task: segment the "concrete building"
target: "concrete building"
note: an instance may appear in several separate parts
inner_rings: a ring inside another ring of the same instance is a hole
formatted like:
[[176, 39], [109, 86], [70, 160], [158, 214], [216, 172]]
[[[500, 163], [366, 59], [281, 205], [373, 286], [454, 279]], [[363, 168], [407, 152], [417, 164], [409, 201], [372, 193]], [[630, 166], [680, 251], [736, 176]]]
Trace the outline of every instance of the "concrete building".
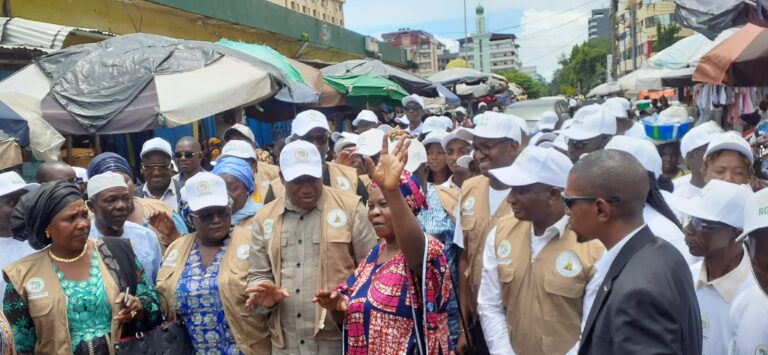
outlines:
[[539, 74], [536, 66], [524, 66], [520, 68], [520, 72], [530, 76], [532, 78], [539, 81], [546, 82], [542, 75]]
[[[631, 0], [620, 2], [616, 11], [615, 24], [615, 54], [614, 58], [615, 72], [620, 76], [632, 71], [636, 68], [641, 68], [652, 54], [652, 42], [657, 40], [656, 28], [658, 23], [665, 27], [673, 22], [673, 15], [675, 8], [675, 2], [659, 0]], [[633, 62], [633, 40], [632, 36], [633, 22], [633, 17], [636, 30], [636, 63]], [[683, 27], [677, 36], [684, 37], [692, 35], [693, 31]], [[636, 16], [632, 16], [633, 10]]]
[[476, 22], [476, 32], [471, 37], [459, 39], [461, 47], [459, 57], [468, 61], [470, 67], [482, 72], [489, 73], [496, 73], [511, 70], [520, 70], [521, 66], [518, 54], [519, 45], [516, 42], [516, 36], [512, 34], [492, 33], [487, 32], [483, 6], [479, 5], [476, 10], [477, 17]]
[[446, 47], [431, 34], [422, 30], [413, 30], [404, 28], [394, 32], [382, 34], [382, 38], [385, 43], [403, 48], [411, 52], [412, 61], [416, 66], [415, 73], [424, 76], [428, 76], [435, 73], [440, 70], [439, 65], [438, 58], [443, 52]]
[[460, 57], [458, 52], [451, 52], [446, 49], [444, 49], [442, 53], [438, 55], [438, 71], [446, 70], [445, 69], [446, 67], [449, 62]]
[[596, 9], [592, 10], [592, 14], [589, 20], [588, 31], [589, 29], [589, 39], [611, 39], [613, 26], [612, 23], [612, 19], [610, 15], [610, 9], [607, 8], [603, 9]]
[[343, 6], [346, 0], [267, 0], [270, 2], [313, 17], [339, 26], [344, 28], [344, 23]]

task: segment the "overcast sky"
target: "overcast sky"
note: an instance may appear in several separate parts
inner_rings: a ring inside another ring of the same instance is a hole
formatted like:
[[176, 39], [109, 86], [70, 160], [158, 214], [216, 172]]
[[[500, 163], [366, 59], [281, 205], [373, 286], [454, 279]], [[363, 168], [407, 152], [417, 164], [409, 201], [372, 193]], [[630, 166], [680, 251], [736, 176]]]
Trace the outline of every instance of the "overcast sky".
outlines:
[[[483, 0], [488, 30], [492, 32], [512, 33], [517, 35], [520, 48], [520, 59], [524, 66], [536, 66], [539, 73], [549, 81], [557, 67], [558, 58], [564, 53], [569, 53], [572, 47], [587, 40], [588, 20], [591, 9], [608, 7], [608, 0]], [[431, 33], [455, 51], [459, 46], [455, 39], [464, 37], [464, 0], [347, 0], [344, 9], [346, 27], [351, 30], [376, 37], [403, 27], [424, 30]], [[479, 0], [467, 0], [467, 24], [469, 34], [475, 31], [475, 10]]]

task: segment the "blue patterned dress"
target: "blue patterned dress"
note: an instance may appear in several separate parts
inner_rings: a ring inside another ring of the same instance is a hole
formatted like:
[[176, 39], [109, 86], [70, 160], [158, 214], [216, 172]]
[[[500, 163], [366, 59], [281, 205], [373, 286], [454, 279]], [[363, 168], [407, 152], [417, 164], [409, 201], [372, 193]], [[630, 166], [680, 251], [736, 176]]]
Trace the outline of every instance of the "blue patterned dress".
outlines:
[[[461, 249], [453, 243], [453, 237], [455, 225], [443, 207], [438, 194], [436, 186], [432, 183], [428, 183], [426, 198], [429, 208], [421, 211], [417, 218], [422, 228], [425, 232], [440, 241], [445, 247], [444, 252], [454, 285], [458, 288], [458, 262]], [[458, 303], [454, 293], [450, 295], [448, 303], [448, 321], [450, 337], [454, 345], [457, 343], [460, 329], [460, 319]]]
[[194, 242], [188, 259], [176, 290], [177, 314], [184, 320], [189, 334], [197, 354], [241, 354], [226, 319], [220, 296], [218, 284], [218, 277], [222, 259], [231, 238], [227, 237], [211, 263], [207, 268], [203, 267], [198, 243]]

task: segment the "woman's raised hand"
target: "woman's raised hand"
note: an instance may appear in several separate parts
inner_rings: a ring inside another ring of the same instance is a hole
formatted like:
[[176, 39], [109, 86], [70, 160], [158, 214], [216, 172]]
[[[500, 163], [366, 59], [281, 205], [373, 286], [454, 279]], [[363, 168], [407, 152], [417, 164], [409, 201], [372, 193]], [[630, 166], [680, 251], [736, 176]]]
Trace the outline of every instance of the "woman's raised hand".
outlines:
[[410, 145], [410, 140], [400, 140], [394, 148], [392, 152], [389, 152], [389, 141], [385, 135], [383, 142], [379, 163], [375, 165], [370, 157], [364, 157], [367, 170], [372, 180], [383, 190], [394, 190], [398, 189], [401, 175], [408, 161], [408, 149]]

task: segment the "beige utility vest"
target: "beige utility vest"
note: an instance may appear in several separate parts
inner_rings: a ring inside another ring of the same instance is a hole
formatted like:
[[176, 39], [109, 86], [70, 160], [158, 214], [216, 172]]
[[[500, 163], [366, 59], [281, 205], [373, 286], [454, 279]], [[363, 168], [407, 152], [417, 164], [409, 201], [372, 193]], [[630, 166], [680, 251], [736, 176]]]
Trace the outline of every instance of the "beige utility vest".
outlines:
[[[234, 228], [227, 249], [222, 258], [218, 278], [219, 295], [222, 303], [226, 320], [238, 347], [244, 354], [249, 355], [269, 354], [271, 350], [271, 342], [268, 329], [266, 316], [257, 314], [245, 306], [247, 296], [245, 292], [249, 265], [248, 260], [250, 249], [251, 229], [239, 226]], [[157, 289], [168, 303], [166, 311], [169, 321], [175, 320], [177, 307], [175, 294], [195, 239], [195, 234], [189, 234], [172, 243], [165, 254], [162, 266], [158, 272]], [[161, 305], [166, 306], [164, 301]]]
[[456, 217], [454, 213], [455, 208], [458, 202], [460, 191], [456, 189], [443, 187], [444, 186], [435, 185], [439, 200], [440, 200], [443, 208], [448, 214], [453, 223], [456, 223]]
[[257, 170], [254, 174], [255, 189], [252, 197], [255, 203], [263, 203], [269, 188], [272, 181], [280, 178], [279, 175], [280, 170], [277, 166], [262, 162], [257, 162]]
[[[342, 191], [348, 192], [356, 195], [358, 180], [357, 170], [354, 168], [334, 163], [327, 163], [330, 180], [330, 186]], [[280, 178], [272, 180], [271, 187], [275, 198], [285, 196], [285, 187]]]
[[[344, 281], [355, 271], [357, 264], [352, 251], [353, 217], [360, 201], [360, 196], [324, 187], [324, 204], [322, 208], [322, 226], [318, 226], [320, 234], [320, 250], [316, 290], [333, 290]], [[283, 239], [281, 234], [283, 215], [285, 211], [285, 198], [281, 196], [274, 201], [264, 207], [256, 216], [256, 221], [262, 232], [276, 286], [281, 287], [282, 255]], [[324, 308], [315, 306], [315, 323], [313, 335], [317, 338], [339, 338], [337, 326], [331, 316], [327, 314]], [[284, 349], [284, 339], [279, 311], [273, 311], [270, 316], [269, 322], [273, 345]], [[343, 217], [339, 210], [347, 215]]]
[[482, 255], [486, 239], [489, 233], [501, 218], [511, 214], [511, 208], [508, 203], [503, 201], [494, 214], [490, 216], [489, 196], [490, 180], [484, 176], [476, 176], [464, 182], [462, 188], [461, 207], [461, 226], [463, 233], [465, 250], [468, 256], [468, 267], [464, 275], [467, 279], [470, 292], [469, 305], [473, 318], [476, 318], [477, 300], [483, 265]]
[[[56, 354], [69, 355], [73, 353], [69, 331], [67, 311], [67, 300], [46, 249], [44, 249], [19, 260], [3, 270], [9, 281], [20, 295], [22, 300], [27, 306], [34, 326], [36, 341], [34, 353], [50, 355]], [[116, 317], [121, 307], [113, 302], [120, 292], [115, 280], [103, 261], [103, 257], [99, 252], [99, 265], [107, 297], [112, 308], [112, 314]], [[121, 338], [122, 325], [113, 319], [111, 323], [111, 337], [114, 344]], [[103, 240], [90, 239], [97, 251]]]
[[532, 223], [518, 220], [511, 216], [500, 219], [496, 227], [494, 248], [498, 263], [497, 269], [502, 293], [501, 301], [505, 308], [510, 341], [517, 354], [564, 354], [575, 344], [579, 337], [582, 312], [582, 300], [586, 286], [594, 273], [594, 264], [602, 254], [604, 247], [599, 241], [578, 244], [576, 234], [567, 228], [563, 237], [554, 236], [532, 261], [531, 238]]

